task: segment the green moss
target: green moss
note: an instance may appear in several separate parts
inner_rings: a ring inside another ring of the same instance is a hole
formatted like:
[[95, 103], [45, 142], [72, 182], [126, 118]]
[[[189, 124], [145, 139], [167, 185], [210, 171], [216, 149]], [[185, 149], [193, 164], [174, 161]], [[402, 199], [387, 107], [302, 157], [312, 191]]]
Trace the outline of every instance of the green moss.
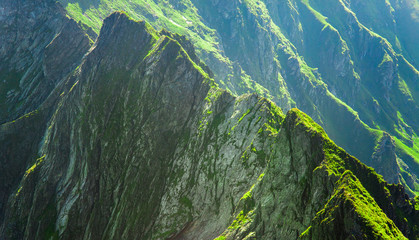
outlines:
[[41, 165], [44, 160], [46, 155], [41, 156], [43, 157], [38, 158], [34, 164], [28, 169], [27, 170], [24, 175], [24, 179], [25, 178], [33, 172], [37, 167]]
[[391, 62], [393, 62], [393, 60], [390, 55], [386, 52], [385, 53], [381, 62], [378, 67], [380, 67], [385, 64]]
[[404, 155], [409, 155], [413, 159], [416, 164], [419, 164], [419, 146], [415, 141], [413, 147], [409, 147], [399, 139], [398, 138], [394, 138], [396, 145], [396, 151], [401, 154]]
[[306, 4], [306, 6], [316, 18], [316, 19], [324, 25], [325, 25], [325, 27], [329, 26], [329, 23], [327, 21], [327, 17], [324, 16], [319, 12], [312, 8], [309, 2], [309, 0], [301, 0], [301, 1], [305, 6]]
[[213, 103], [217, 101], [221, 95], [225, 93], [225, 90], [222, 89], [215, 86], [213, 87], [211, 87], [205, 99], [208, 103]]
[[258, 181], [261, 181], [263, 178], [265, 174], [266, 173], [262, 173], [258, 178]]
[[240, 211], [236, 218], [228, 228], [231, 229], [238, 229], [242, 227], [247, 223], [251, 221], [251, 219], [250, 217], [253, 213], [253, 211], [250, 211], [247, 213], [242, 212], [244, 211]]
[[300, 238], [304, 237], [308, 237], [310, 232], [311, 226], [309, 226], [304, 232], [300, 234]]
[[185, 196], [179, 199], [180, 203], [190, 209], [193, 209], [193, 205], [191, 200], [187, 197]]
[[248, 164], [248, 160], [250, 156], [250, 155], [249, 151], [248, 151], [250, 147], [248, 147], [243, 153], [241, 157], [241, 163], [245, 166], [246, 170], [249, 166]]
[[271, 96], [270, 91], [263, 86], [257, 82], [256, 82], [247, 74], [242, 70], [241, 73], [241, 81], [243, 82], [239, 83], [239, 87], [242, 83], [243, 84], [245, 85], [241, 87], [244, 89], [247, 89], [247, 93], [252, 93], [248, 91], [250, 90], [253, 92], [255, 92], [261, 96], [267, 97], [267, 98], [272, 100], [273, 98], [273, 96]]
[[20, 117], [16, 120], [14, 120], [10, 123], [13, 123], [29, 118], [33, 117], [39, 114], [39, 111], [38, 110], [34, 110], [34, 111], [28, 113]]
[[[324, 157], [323, 162], [313, 171], [319, 171], [326, 170], [329, 175], [333, 175], [337, 177], [341, 177], [348, 173], [349, 171], [359, 178], [359, 182], [365, 187], [368, 192], [378, 205], [384, 209], [387, 209], [387, 206], [392, 203], [390, 192], [387, 184], [384, 180], [382, 176], [377, 174], [372, 168], [367, 167], [359, 162], [358, 160], [353, 158], [342, 149], [334, 144], [325, 134], [319, 126], [312, 122], [310, 118], [303, 114], [299, 114], [298, 110], [294, 110], [289, 112], [287, 117], [293, 117], [296, 126], [303, 125], [309, 135], [314, 136], [314, 135], [321, 136], [321, 141], [317, 142], [322, 145], [322, 153]], [[377, 134], [377, 139], [383, 136], [381, 131], [377, 131], [373, 134]], [[406, 216], [402, 214], [396, 219], [402, 219]]]
[[238, 123], [240, 123], [244, 118], [245, 117], [248, 115], [251, 110], [252, 109], [249, 109], [239, 118]]
[[335, 221], [335, 217], [339, 217], [340, 209], [344, 211], [354, 211], [356, 215], [354, 220], [361, 226], [361, 230], [368, 239], [406, 239], [400, 231], [381, 209], [370, 195], [368, 191], [364, 188], [359, 180], [355, 177], [351, 171], [347, 170], [341, 176], [338, 182], [336, 183], [337, 187], [332, 197], [328, 201], [324, 208], [316, 214], [314, 221], [315, 223], [314, 228], [321, 225], [325, 225], [323, 228], [333, 227]]
[[407, 97], [409, 101], [410, 100], [413, 101], [412, 93], [411, 92], [405, 81], [399, 77], [398, 85], [399, 89], [403, 95]]
[[265, 131], [269, 132], [269, 135], [273, 136], [278, 134], [278, 129], [274, 127], [268, 123], [266, 123], [264, 124], [265, 128]]
[[215, 31], [207, 27], [203, 22], [197, 10], [190, 1], [181, 1], [180, 4], [185, 7], [176, 8], [168, 1], [148, 1], [136, 0], [132, 1], [122, 0], [117, 1], [105, 0], [96, 5], [85, 6], [84, 8], [80, 7], [79, 3], [69, 3], [65, 0], [61, 0], [65, 7], [69, 16], [77, 21], [81, 21], [98, 33], [102, 24], [102, 20], [115, 11], [124, 11], [132, 20], [147, 20], [155, 29], [160, 29], [164, 28], [177, 33], [188, 36], [196, 45], [199, 51], [204, 50], [211, 53], [223, 62], [229, 62], [226, 58], [222, 56], [220, 52], [217, 48], [218, 43]]
[[319, 134], [325, 139], [329, 139], [329, 138], [323, 128], [315, 122], [307, 115], [298, 109], [294, 108], [290, 110], [291, 111], [287, 114], [293, 115], [293, 113], [296, 117], [295, 127], [301, 124], [304, 125], [308, 132], [309, 132], [313, 135], [315, 134]]
[[245, 201], [251, 199], [252, 197], [252, 192], [255, 185], [253, 185], [249, 191], [245, 193], [241, 199], [241, 201]]

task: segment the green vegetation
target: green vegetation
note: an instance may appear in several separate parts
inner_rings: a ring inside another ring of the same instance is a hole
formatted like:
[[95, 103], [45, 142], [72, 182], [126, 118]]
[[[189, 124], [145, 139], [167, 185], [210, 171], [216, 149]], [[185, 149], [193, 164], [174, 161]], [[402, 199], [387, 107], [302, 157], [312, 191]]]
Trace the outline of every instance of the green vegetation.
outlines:
[[[344, 224], [340, 222], [335, 224], [335, 221], [342, 221], [336, 219], [341, 214], [350, 214], [351, 211], [355, 211], [357, 224], [360, 224], [363, 234], [369, 239], [406, 239], [400, 231], [379, 207], [377, 204], [360, 182], [352, 173], [351, 171], [347, 170], [342, 175], [336, 185], [338, 186], [333, 195], [328, 201], [326, 205], [322, 210], [318, 212], [313, 220], [315, 224], [310, 227], [302, 236], [308, 235], [310, 231], [314, 231], [318, 228], [329, 228], [329, 232], [337, 224]], [[345, 222], [345, 227], [350, 229], [351, 225], [356, 223]], [[343, 210], [343, 213], [338, 212]]]
[[144, 1], [140, 0], [130, 1], [123, 0], [115, 1], [106, 0], [101, 2], [96, 6], [91, 4], [87, 9], [82, 9], [78, 3], [68, 3], [64, 0], [62, 0], [70, 17], [82, 22], [93, 29], [98, 34], [102, 24], [102, 20], [114, 11], [124, 11], [132, 18], [136, 20], [145, 20], [151, 24], [154, 28], [159, 29], [163, 28], [189, 37], [196, 45], [198, 51], [202, 51], [209, 52], [222, 61], [229, 62], [226, 58], [222, 56], [220, 52], [217, 48], [218, 43], [216, 35], [214, 31], [203, 24], [197, 10], [189, 0], [184, 0], [180, 3], [183, 7], [177, 9], [168, 0], [156, 1], [148, 0]]
[[[398, 65], [405, 51], [413, 52], [411, 47], [406, 47], [406, 39], [387, 27], [393, 25], [393, 16], [400, 10], [388, 1], [374, 1], [347, 6], [344, 2], [335, 1], [324, 3], [318, 0], [308, 0], [290, 1], [286, 9], [280, 15], [270, 2], [259, 0], [247, 0], [238, 5], [236, 9], [227, 9], [232, 18], [241, 18], [240, 24], [222, 17], [224, 10], [211, 3], [191, 0], [184, 0], [174, 3], [168, 0], [103, 1], [92, 3], [61, 0], [68, 12], [69, 16], [93, 28], [95, 32], [99, 32], [102, 20], [114, 10], [124, 10], [132, 19], [145, 20], [157, 29], [166, 29], [187, 36], [195, 47], [199, 57], [215, 71], [215, 81], [223, 88], [236, 94], [255, 92], [287, 108], [296, 106], [301, 108], [323, 126], [333, 140], [363, 161], [369, 164], [377, 142], [375, 130], [385, 131], [402, 140], [410, 156], [415, 157], [419, 153], [404, 140], [414, 136], [418, 126], [411, 110], [416, 107], [415, 98], [419, 93], [412, 80], [419, 76], [418, 71], [407, 60]], [[392, 67], [399, 69], [399, 78], [392, 84], [398, 84], [398, 93], [389, 92], [390, 102], [377, 77], [390, 76]], [[397, 111], [402, 115], [407, 126], [411, 126], [413, 132], [407, 132], [397, 124], [399, 120]], [[293, 19], [297, 32], [292, 32], [283, 22], [288, 19]], [[272, 53], [269, 45], [263, 46], [265, 53], [261, 50], [264, 41], [277, 43]], [[239, 29], [236, 37], [230, 38], [230, 27]], [[267, 123], [265, 129], [276, 135], [276, 128]], [[263, 72], [267, 69], [278, 71], [277, 75], [267, 75]], [[411, 161], [398, 156], [413, 169], [417, 168], [410, 165]], [[366, 49], [374, 49], [374, 56], [369, 53]], [[243, 51], [237, 50], [237, 45], [245, 49]], [[202, 120], [200, 130], [207, 122]], [[268, 59], [264, 59], [264, 55], [270, 55]], [[411, 104], [406, 106], [405, 99]], [[294, 10], [298, 15], [291, 15]], [[293, 92], [292, 99], [289, 89]], [[349, 29], [349, 23], [354, 24]]]
[[[415, 229], [415, 217], [407, 212], [399, 210], [395, 205], [393, 197], [394, 185], [388, 185], [381, 176], [376, 173], [373, 169], [364, 165], [356, 159], [352, 157], [330, 140], [324, 130], [308, 116], [297, 109], [291, 109], [282, 123], [283, 128], [282, 133], [289, 131], [286, 136], [294, 141], [301, 138], [301, 133], [307, 138], [312, 154], [308, 161], [312, 162], [314, 171], [308, 170], [308, 174], [297, 183], [303, 189], [312, 176], [316, 176], [316, 181], [323, 177], [333, 182], [334, 189], [332, 193], [322, 209], [317, 213], [310, 226], [300, 234], [300, 238], [315, 239], [326, 236], [335, 236], [339, 233], [343, 236], [349, 236], [355, 232], [369, 239], [406, 239], [399, 229], [401, 223], [409, 222], [411, 229]], [[257, 182], [243, 196], [237, 205], [232, 223], [221, 236], [228, 238], [236, 238], [250, 235], [255, 236], [263, 236], [264, 232], [253, 232], [258, 224], [267, 224], [257, 214], [261, 212], [261, 203], [271, 206], [268, 202], [273, 199], [265, 192], [260, 189], [275, 191], [276, 196], [281, 199], [281, 194], [276, 192], [276, 187], [270, 182], [274, 177], [269, 175], [273, 173], [277, 174], [278, 169], [272, 169], [268, 167], [260, 176]], [[252, 144], [246, 150], [241, 159], [249, 157], [249, 152], [254, 153], [258, 152], [257, 148]], [[373, 130], [371, 134], [375, 134], [378, 142], [382, 140], [383, 131]], [[386, 215], [397, 210], [397, 215], [390, 218]], [[406, 205], [411, 205], [410, 200], [404, 200]], [[268, 174], [267, 182], [263, 181]], [[261, 195], [255, 197], [255, 192]], [[321, 172], [327, 171], [326, 176]], [[275, 204], [284, 204], [282, 201]], [[315, 199], [316, 205], [319, 199]]]
[[404, 95], [408, 98], [409, 101], [414, 101], [413, 96], [412, 98], [412, 94], [409, 88], [404, 80], [400, 78], [400, 75], [399, 78], [400, 80], [398, 82], [399, 86], [398, 84], [399, 89], [402, 93]]
[[243, 226], [250, 221], [251, 221], [251, 217], [250, 217], [253, 213], [253, 211], [248, 211], [250, 212], [244, 213], [242, 210], [237, 216], [235, 220], [233, 222], [229, 227], [229, 229], [237, 229]]
[[393, 60], [390, 55], [386, 52], [385, 52], [384, 56], [381, 62], [381, 63], [377, 66], [380, 67], [387, 63], [392, 63], [393, 61]]
[[[323, 128], [299, 109], [291, 109], [286, 116], [271, 100], [288, 104], [294, 100], [278, 98], [291, 96], [289, 88], [297, 104], [309, 111], [316, 120], [330, 130], [330, 136], [343, 144], [352, 144], [352, 150], [366, 161], [377, 151], [386, 131], [401, 137], [396, 140], [397, 153], [407, 166], [399, 167], [404, 183], [417, 190], [417, 182], [406, 183], [416, 170], [419, 150], [414, 118], [408, 108], [396, 106], [407, 99], [411, 106], [418, 91], [403, 71], [394, 80], [398, 58], [390, 43], [358, 22], [355, 13], [340, 1], [342, 18], [353, 20], [354, 38], [344, 31], [340, 16], [327, 16], [314, 0], [300, 0], [291, 19], [299, 26], [296, 35], [303, 41], [292, 43], [289, 29], [281, 28], [271, 19], [269, 1], [245, 0], [230, 10], [214, 16], [241, 20], [219, 26], [202, 16], [191, 0], [181, 0], [175, 4], [169, 0], [101, 1], [96, 4], [69, 3], [63, 0], [70, 16], [88, 25], [98, 32], [104, 17], [115, 9], [123, 10], [134, 20], [145, 19], [158, 28], [166, 28], [188, 36], [201, 56], [232, 78], [231, 71], [240, 75], [241, 82], [236, 84], [243, 89], [254, 90], [272, 100], [252, 94], [234, 98], [216, 84], [210, 72], [195, 56], [187, 40], [165, 31], [156, 32], [150, 25], [142, 22], [151, 40], [129, 60], [128, 67], [105, 65], [125, 58], [133, 48], [123, 46], [113, 56], [100, 56], [105, 60], [93, 70], [80, 68], [74, 84], [66, 87], [61, 95], [48, 132], [45, 150], [53, 158], [64, 161], [76, 151], [75, 157], [85, 167], [74, 174], [75, 182], [80, 175], [98, 192], [89, 221], [112, 217], [111, 221], [119, 222], [124, 238], [130, 234], [129, 229], [144, 230], [147, 239], [157, 227], [157, 238], [169, 238], [195, 224], [195, 217], [201, 214], [202, 200], [210, 206], [204, 213], [214, 217], [227, 208], [232, 215], [231, 224], [217, 240], [227, 239], [230, 233], [256, 237], [254, 230], [262, 213], [259, 208], [271, 205], [269, 210], [281, 207], [281, 188], [295, 187], [296, 195], [301, 196], [292, 212], [295, 218], [305, 217], [306, 211], [319, 210], [311, 226], [306, 228], [310, 219], [299, 219], [295, 222], [301, 237], [307, 237], [325, 224], [327, 229], [346, 224], [357, 223], [366, 238], [405, 239], [398, 227], [407, 221], [415, 232], [415, 218], [407, 212], [413, 204], [396, 185], [388, 185], [381, 176], [352, 157], [330, 139]], [[321, 42], [329, 44], [318, 57], [322, 61], [333, 58], [335, 66], [318, 66], [311, 48]], [[23, 181], [39, 184], [26, 179], [48, 162], [44, 155], [26, 170]], [[178, 70], [188, 70], [178, 79], [163, 79], [151, 65], [170, 70], [164, 76], [169, 76]], [[82, 205], [87, 197], [77, 184], [69, 200], [80, 201], [70, 207]], [[189, 80], [191, 96], [176, 96], [183, 88], [176, 89], [180, 80]], [[240, 177], [248, 177], [229, 188], [231, 169], [239, 171]], [[36, 202], [43, 199], [38, 196], [23, 196], [21, 187], [17, 192], [16, 200]], [[207, 27], [210, 21], [216, 29], [228, 26], [239, 31], [227, 35]], [[43, 230], [47, 238], [59, 237], [53, 223]], [[363, 57], [371, 57], [366, 49], [374, 49], [376, 56], [370, 66], [365, 67]], [[55, 204], [47, 205], [45, 218], [56, 219]], [[241, 45], [242, 50], [233, 49], [231, 44], [219, 41], [220, 37]], [[220, 49], [226, 49], [235, 60], [231, 63]], [[280, 174], [287, 182], [271, 183]], [[279, 226], [279, 216], [273, 216], [270, 223]], [[387, 89], [391, 81], [398, 81], [396, 89]], [[55, 174], [59, 176], [72, 171], [71, 167]], [[247, 49], [254, 41], [258, 37], [258, 47]], [[115, 234], [117, 227], [107, 225], [107, 230]], [[229, 85], [226, 79], [218, 79], [221, 85]], [[336, 78], [345, 82], [339, 90]], [[73, 182], [69, 181], [61, 186], [72, 188]], [[177, 110], [189, 104], [179, 116]], [[179, 102], [172, 102], [172, 97], [180, 97]], [[418, 77], [412, 65], [411, 74]], [[75, 141], [74, 148], [66, 148]], [[334, 49], [329, 43], [337, 43]], [[370, 76], [382, 76], [378, 80]], [[47, 190], [56, 188], [46, 185]]]
[[[397, 147], [396, 150], [399, 155], [400, 153], [400, 156], [407, 155], [411, 156], [412, 160], [413, 159], [416, 164], [417, 167], [419, 163], [419, 142], [416, 137], [416, 141], [414, 142], [412, 147], [409, 147], [402, 142], [402, 141], [397, 138], [393, 138], [395, 139], [396, 147]], [[415, 166], [414, 164], [413, 166]]]
[[320, 13], [311, 7], [309, 0], [301, 0], [301, 1], [310, 11], [316, 18], [319, 22], [320, 22], [324, 25], [323, 29], [324, 28], [331, 25], [327, 22], [327, 17], [324, 16]]
[[213, 240], [226, 240], [226, 237], [222, 236], [218, 237]]
[[35, 169], [36, 168], [41, 165], [45, 158], [45, 155], [41, 156], [43, 157], [38, 158], [35, 162], [25, 173], [24, 178], [28, 177]]
[[180, 203], [190, 209], [193, 209], [193, 206], [191, 200], [187, 197], [184, 197], [180, 198]]
[[296, 116], [295, 121], [295, 126], [297, 126], [301, 124], [304, 125], [307, 130], [312, 136], [318, 134], [322, 137], [329, 140], [329, 138], [323, 128], [315, 122], [307, 115], [298, 109], [295, 108], [290, 110], [289, 115], [294, 115]]

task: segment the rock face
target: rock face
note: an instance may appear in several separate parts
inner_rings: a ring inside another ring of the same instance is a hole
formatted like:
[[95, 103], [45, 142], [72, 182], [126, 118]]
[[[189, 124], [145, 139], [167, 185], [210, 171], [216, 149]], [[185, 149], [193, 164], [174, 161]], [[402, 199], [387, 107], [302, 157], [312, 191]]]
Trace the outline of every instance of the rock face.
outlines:
[[92, 43], [90, 39], [79, 27], [75, 21], [66, 17], [64, 9], [53, 0], [41, 1], [5, 0], [0, 2], [0, 120], [0, 124], [13, 120], [38, 108], [65, 76], [79, 64], [82, 57], [87, 51]]
[[387, 177], [394, 176], [388, 181], [394, 182], [398, 182], [399, 172], [400, 171], [397, 164], [397, 156], [395, 153], [395, 145], [394, 141], [389, 134], [384, 134], [380, 140], [375, 152], [374, 153], [372, 159], [373, 162], [376, 162], [378, 167], [375, 169], [379, 174], [389, 176]]
[[367, 2], [356, 0], [341, 1], [337, 0], [283, 0], [232, 0], [227, 3], [219, 0], [187, 0], [181, 1], [151, 0], [146, 3], [142, 1], [78, 0], [61, 0], [69, 15], [99, 31], [102, 19], [116, 9], [128, 12], [134, 18], [148, 21], [156, 29], [162, 28], [187, 36], [197, 50], [197, 54], [214, 72], [214, 80], [221, 87], [237, 95], [254, 92], [273, 101], [285, 111], [297, 107], [305, 112], [324, 128], [333, 141], [365, 163], [375, 168], [380, 168], [380, 164], [373, 155], [382, 135], [389, 134], [395, 141], [393, 152], [396, 156], [391, 165], [397, 165], [397, 171], [382, 171], [385, 179], [393, 183], [403, 183], [411, 196], [418, 192], [419, 180], [412, 176], [419, 176], [419, 141], [417, 137], [419, 129], [418, 114], [419, 51], [416, 43], [419, 41], [417, 0], [399, 1], [374, 0]]
[[[12, 148], [1, 149], [3, 155], [11, 149], [11, 155], [31, 160], [23, 176], [16, 175], [10, 185], [13, 192], [4, 192], [0, 203], [4, 210], [0, 223], [0, 239], [7, 239], [286, 239], [307, 238], [313, 239], [358, 238], [392, 238], [401, 239], [418, 237], [419, 214], [415, 207], [415, 200], [409, 199], [400, 185], [389, 185], [376, 173], [335, 145], [320, 126], [299, 110], [293, 108], [286, 115], [271, 101], [253, 94], [236, 97], [218, 87], [211, 77], [212, 73], [199, 62], [188, 40], [165, 31], [157, 32], [147, 23], [130, 19], [123, 13], [114, 13], [105, 20], [95, 45], [83, 59], [79, 67], [64, 79], [37, 111], [13, 122], [1, 125], [0, 140], [14, 146], [23, 139], [31, 139], [31, 147], [20, 154]], [[16, 129], [29, 128], [29, 122], [43, 124], [33, 137], [29, 134], [11, 135]], [[16, 136], [14, 142], [5, 140], [9, 135]]]
[[325, 134], [322, 129], [304, 114], [297, 110], [291, 110], [287, 115], [276, 137], [278, 145], [273, 152], [266, 168], [257, 181], [241, 199], [235, 210], [235, 218], [232, 223], [219, 238], [232, 239], [345, 239], [351, 238], [360, 239], [388, 238], [393, 239], [405, 239], [404, 235], [414, 239], [417, 233], [403, 230], [403, 234], [397, 229], [406, 229], [405, 220], [397, 219], [396, 214], [398, 208], [403, 208], [412, 220], [417, 219], [417, 214], [408, 199], [406, 194], [402, 193], [399, 186], [388, 185], [371, 169], [367, 167], [335, 145]]
[[66, 17], [64, 9], [54, 1], [12, 1], [6, 0], [0, 2], [0, 125], [0, 221], [3, 221], [5, 204], [27, 169], [28, 164], [37, 158], [40, 143], [45, 131], [49, 119], [54, 110], [55, 101], [62, 92], [58, 92], [65, 84], [63, 80], [81, 61], [91, 44], [91, 40], [74, 21]]

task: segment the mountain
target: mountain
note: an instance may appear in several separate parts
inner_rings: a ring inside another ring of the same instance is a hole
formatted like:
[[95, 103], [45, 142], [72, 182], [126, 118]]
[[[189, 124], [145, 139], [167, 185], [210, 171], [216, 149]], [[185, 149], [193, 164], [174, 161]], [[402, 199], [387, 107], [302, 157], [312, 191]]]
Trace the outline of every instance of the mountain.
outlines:
[[92, 41], [78, 25], [75, 21], [65, 17], [65, 10], [58, 4], [52, 1], [12, 1], [6, 0], [0, 2], [0, 138], [0, 222], [4, 217], [5, 204], [10, 195], [15, 189], [22, 175], [27, 169], [29, 163], [36, 158], [40, 142], [56, 101], [57, 90], [62, 84], [62, 79], [79, 65], [83, 56], [92, 45]]
[[[61, 2], [32, 0], [0, 1], [0, 113], [0, 239], [319, 239], [419, 239], [419, 198], [408, 198], [416, 192], [415, 93], [417, 75], [415, 71], [415, 45], [409, 42], [416, 39], [415, 2], [343, 2], [329, 1], [325, 3], [291, 1], [278, 3], [272, 1], [190, 2], [167, 2], [83, 1]], [[334, 140], [383, 175], [388, 183], [372, 169], [336, 145]], [[369, 110], [368, 97], [373, 97], [378, 107]], [[128, 12], [107, 14], [122, 7]], [[399, 92], [410, 96], [405, 103]], [[307, 111], [313, 119], [298, 109], [294, 105]], [[388, 8], [391, 14], [377, 14]]]
[[354, 0], [343, 1], [333, 0], [289, 0], [285, 1], [265, 0], [202, 1], [194, 0], [175, 1], [167, 0], [138, 1], [60, 0], [70, 16], [91, 28], [98, 34], [103, 19], [115, 10], [124, 11], [135, 19], [147, 20], [155, 29], [166, 29], [188, 37], [196, 48], [198, 57], [213, 70], [215, 80], [220, 86], [235, 95], [254, 92], [273, 101], [285, 111], [297, 107], [308, 114], [325, 129], [329, 136], [339, 145], [366, 164], [373, 167], [390, 183], [402, 183], [412, 197], [418, 192], [419, 180], [418, 100], [419, 60], [419, 49], [416, 44], [419, 40], [419, 2], [415, 0], [374, 0], [369, 2]]
[[1, 33], [0, 40], [0, 74], [1, 78], [0, 85], [0, 124], [14, 120], [19, 117], [38, 108], [57, 85], [60, 79], [64, 77], [76, 66], [80, 63], [80, 59], [91, 46], [92, 41], [81, 28], [79, 28], [74, 20], [65, 17], [65, 11], [59, 4], [48, 1], [19, 1], [5, 0], [0, 3], [0, 29]]
[[[419, 236], [419, 199], [410, 199], [401, 185], [388, 184], [381, 176], [336, 145], [319, 125], [298, 109], [292, 108], [285, 114], [273, 101], [255, 94], [246, 94], [238, 97], [220, 88], [212, 78], [213, 74], [199, 59], [190, 41], [180, 35], [163, 30], [158, 32], [146, 22], [135, 20], [118, 11], [107, 17], [93, 46], [85, 50], [63, 78], [56, 78], [57, 84], [35, 110], [15, 120], [1, 125], [0, 132], [2, 166], [0, 176], [9, 176], [10, 180], [1, 182], [0, 238], [5, 239], [283, 239], [331, 239], [362, 238], [413, 239]], [[15, 1], [20, 7], [32, 3], [45, 8], [44, 14], [48, 20], [57, 6], [52, 0], [49, 5], [41, 5], [36, 1]], [[85, 25], [72, 23], [75, 37], [81, 32], [84, 39], [94, 36]], [[36, 46], [44, 52], [49, 48], [39, 41]], [[56, 57], [63, 48], [56, 48], [51, 54]], [[51, 41], [55, 41], [60, 35], [57, 31]], [[56, 63], [69, 60], [57, 57]], [[14, 12], [17, 19], [24, 12]]]

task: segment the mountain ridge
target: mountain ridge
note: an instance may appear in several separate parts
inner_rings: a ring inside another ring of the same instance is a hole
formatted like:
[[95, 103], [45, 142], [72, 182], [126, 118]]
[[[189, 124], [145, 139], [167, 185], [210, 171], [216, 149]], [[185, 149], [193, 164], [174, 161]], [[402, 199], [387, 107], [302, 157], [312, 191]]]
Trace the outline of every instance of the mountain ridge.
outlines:
[[[349, 196], [333, 194], [343, 186], [353, 194], [359, 189], [369, 200], [361, 202], [372, 210], [372, 215], [359, 217], [375, 223], [378, 218], [389, 224], [380, 237], [405, 235], [414, 238], [418, 235], [416, 201], [408, 198], [401, 185], [388, 185], [373, 169], [366, 166], [333, 143], [322, 128], [300, 110], [292, 109], [285, 116], [279, 107], [268, 99], [251, 94], [236, 97], [216, 85], [209, 72], [191, 57], [181, 44], [167, 32], [157, 32], [143, 21], [135, 22], [122, 13], [115, 13], [106, 19], [98, 39], [77, 68], [55, 89], [47, 102], [36, 112], [16, 121], [1, 125], [0, 137], [4, 128], [22, 129], [17, 125], [26, 120], [30, 122], [46, 110], [53, 111], [51, 115], [46, 114], [45, 126], [37, 140], [40, 144], [37, 160], [33, 159], [5, 204], [5, 217], [0, 224], [0, 235], [6, 239], [89, 239], [93, 238], [192, 239], [226, 239], [286, 237], [297, 238], [305, 232], [301, 237], [332, 236], [342, 229], [327, 232], [316, 222], [330, 198], [345, 202]], [[343, 225], [345, 235], [375, 233], [376, 225], [365, 224], [362, 230]], [[347, 220], [363, 224], [353, 215]], [[344, 205], [342, 210], [352, 212], [352, 206]], [[343, 220], [338, 214], [336, 221]]]
[[[59, 80], [67, 75], [77, 65], [92, 43], [89, 38], [73, 19], [65, 17], [65, 11], [60, 4], [53, 1], [38, 2], [12, 1], [7, 0], [0, 3], [2, 24], [1, 29], [2, 35], [0, 39], [1, 48], [0, 55], [1, 59], [0, 70], [2, 78], [0, 92], [0, 123], [12, 121], [34, 110], [42, 104], [54, 88], [59, 84]], [[19, 9], [20, 17], [16, 17], [16, 9]]]
[[[418, 0], [398, 1], [375, 0], [369, 4], [354, 0], [345, 2], [332, 0], [326, 2], [295, 0], [281, 2], [270, 0], [231, 1], [228, 5], [215, 0], [206, 2], [191, 0], [179, 2], [159, 0], [145, 2], [135, 1], [127, 4], [122, 0], [110, 2], [106, 1], [61, 1], [70, 16], [96, 29], [100, 26], [101, 20], [116, 9], [127, 11], [133, 18], [146, 20], [157, 29], [163, 28], [187, 36], [197, 49], [197, 54], [214, 72], [214, 79], [220, 86], [236, 95], [255, 92], [272, 100], [285, 110], [297, 107], [307, 113], [326, 130], [332, 139], [362, 161], [375, 168], [390, 182], [403, 184], [411, 196], [415, 195], [418, 184], [419, 152], [417, 133], [418, 127], [415, 116], [419, 109], [417, 102], [418, 94], [417, 83], [419, 76], [417, 69], [416, 48], [410, 43], [418, 39], [415, 29], [419, 23], [416, 17]], [[394, 141], [386, 141], [392, 146], [394, 154], [380, 156], [388, 165], [397, 166], [395, 171], [381, 170], [377, 149], [387, 132]]]

